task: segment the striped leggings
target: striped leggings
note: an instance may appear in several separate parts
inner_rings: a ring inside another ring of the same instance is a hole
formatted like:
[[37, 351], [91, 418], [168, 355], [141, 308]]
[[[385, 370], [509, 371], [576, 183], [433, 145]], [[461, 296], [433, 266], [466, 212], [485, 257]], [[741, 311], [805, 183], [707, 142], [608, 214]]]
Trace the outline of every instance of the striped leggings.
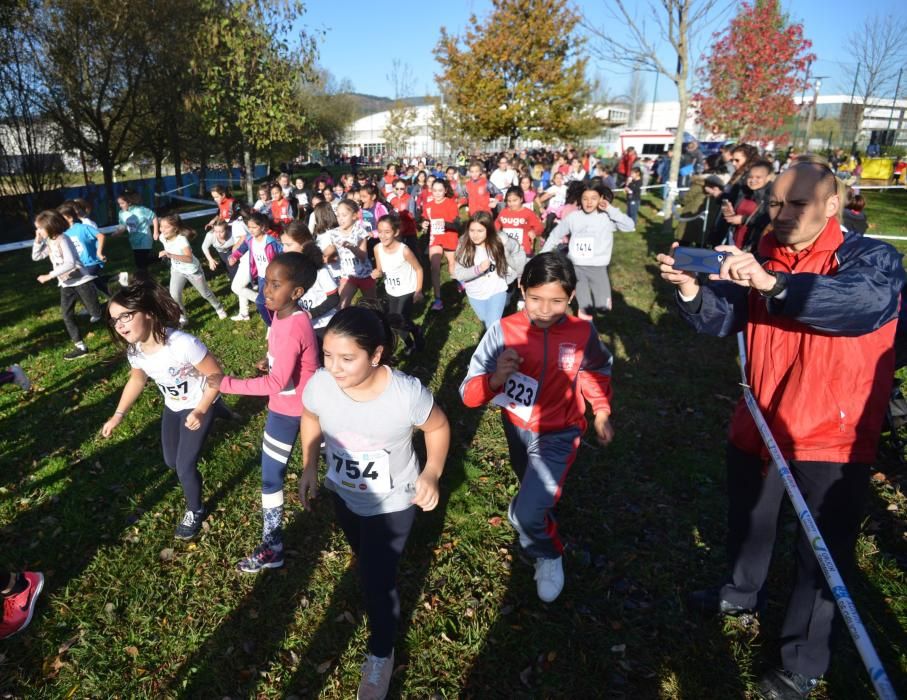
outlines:
[[267, 416], [263, 438], [261, 462], [262, 480], [263, 542], [276, 549], [282, 548], [282, 514], [284, 502], [283, 488], [287, 465], [300, 429], [300, 418], [296, 416], [289, 416], [270, 411]]

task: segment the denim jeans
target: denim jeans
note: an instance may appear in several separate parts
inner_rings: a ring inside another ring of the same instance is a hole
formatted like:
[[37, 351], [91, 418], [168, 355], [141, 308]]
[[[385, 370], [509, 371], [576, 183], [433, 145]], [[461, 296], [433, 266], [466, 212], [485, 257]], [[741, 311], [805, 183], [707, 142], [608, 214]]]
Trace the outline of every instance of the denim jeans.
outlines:
[[507, 300], [507, 292], [505, 291], [494, 295], [486, 299], [479, 299], [469, 296], [467, 297], [473, 309], [486, 329], [495, 322], [501, 319]]

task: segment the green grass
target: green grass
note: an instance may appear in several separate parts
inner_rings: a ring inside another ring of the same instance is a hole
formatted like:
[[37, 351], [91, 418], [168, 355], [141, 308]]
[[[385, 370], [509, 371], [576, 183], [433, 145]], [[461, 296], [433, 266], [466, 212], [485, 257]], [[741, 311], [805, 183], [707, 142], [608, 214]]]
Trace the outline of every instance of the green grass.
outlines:
[[[446, 311], [426, 318], [428, 350], [402, 367], [427, 382], [450, 417], [455, 435], [437, 511], [419, 515], [400, 573], [403, 612], [392, 698], [732, 698], [749, 696], [763, 668], [776, 660], [781, 619], [790, 581], [793, 520], [788, 512], [770, 583], [770, 605], [758, 631], [691, 617], [682, 604], [687, 590], [713, 583], [724, 573], [723, 447], [727, 421], [738, 392], [734, 342], [695, 336], [673, 313], [668, 291], [658, 277], [653, 256], [672, 240], [645, 205], [640, 233], [617, 235], [612, 273], [616, 308], [601, 324], [604, 339], [616, 354], [614, 420], [618, 436], [607, 450], [584, 445], [565, 487], [558, 517], [568, 544], [566, 589], [555, 605], [541, 605], [504, 513], [516, 486], [495, 410], [464, 410], [456, 393], [480, 330], [464, 299], [445, 286]], [[26, 251], [0, 256], [1, 366], [20, 361], [38, 387], [28, 396], [9, 386], [0, 391], [0, 526], [7, 567], [44, 570], [48, 582], [30, 630], [0, 647], [0, 691], [14, 697], [135, 698], [348, 698], [354, 695], [366, 633], [357, 578], [325, 498], [311, 514], [301, 511], [295, 492], [296, 456], [287, 485], [287, 566], [255, 577], [235, 573], [234, 564], [260, 537], [259, 458], [265, 400], [229, 398], [243, 418], [215, 425], [201, 464], [211, 515], [198, 542], [186, 546], [171, 537], [183, 507], [180, 487], [161, 461], [159, 439], [160, 396], [149, 387], [114, 437], [105, 442], [96, 432], [113, 410], [127, 375], [126, 363], [98, 328], [86, 338], [94, 353], [91, 360], [65, 364], [60, 357], [70, 345], [59, 317], [58, 291], [34, 282], [48, 263], [32, 263]], [[906, 502], [900, 488], [905, 469], [884, 450], [858, 548], [860, 568], [851, 591], [898, 691], [907, 694], [907, 580], [904, 570]], [[193, 329], [233, 373], [248, 373], [265, 348], [263, 324], [221, 322], [192, 289], [185, 292]], [[871, 698], [870, 684], [851, 643], [844, 639], [818, 698]], [[889, 216], [903, 234], [901, 193], [870, 196], [869, 221]], [[131, 257], [122, 240], [111, 246], [113, 272], [125, 268]], [[225, 277], [218, 276], [212, 287], [236, 311]]]

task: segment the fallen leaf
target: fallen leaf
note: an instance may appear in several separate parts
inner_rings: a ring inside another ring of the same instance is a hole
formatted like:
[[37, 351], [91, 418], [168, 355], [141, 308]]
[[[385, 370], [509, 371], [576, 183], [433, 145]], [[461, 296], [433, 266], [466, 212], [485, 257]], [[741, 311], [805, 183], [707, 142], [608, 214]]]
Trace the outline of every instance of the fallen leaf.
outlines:
[[873, 481], [879, 482], [883, 483], [887, 481], [887, 477], [884, 473], [880, 472], [876, 472], [871, 477]]
[[316, 667], [316, 671], [320, 676], [327, 672], [330, 668], [334, 660], [330, 659], [320, 664]]
[[165, 548], [160, 551], [159, 556], [160, 561], [170, 561], [174, 559], [175, 554], [173, 548]]
[[139, 651], [136, 646], [130, 645], [125, 648], [125, 652], [134, 659], [138, 657]]
[[532, 667], [528, 665], [519, 675], [520, 680], [525, 686], [530, 687], [530, 679], [532, 672]]
[[63, 654], [67, 651], [80, 640], [81, 634], [76, 634], [59, 646], [58, 650], [58, 654]]
[[547, 661], [550, 663], [554, 661], [555, 660], [557, 656], [557, 652], [553, 650], [548, 653], [547, 657]]
[[502, 518], [499, 516], [490, 517], [487, 522], [493, 527], [499, 527], [502, 523]]

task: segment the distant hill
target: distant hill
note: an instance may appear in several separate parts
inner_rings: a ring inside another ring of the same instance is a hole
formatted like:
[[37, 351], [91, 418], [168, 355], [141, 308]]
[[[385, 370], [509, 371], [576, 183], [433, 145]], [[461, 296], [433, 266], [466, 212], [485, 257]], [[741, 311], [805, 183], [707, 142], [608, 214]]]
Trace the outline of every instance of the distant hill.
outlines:
[[[359, 93], [351, 93], [351, 95], [356, 101], [360, 116], [365, 116], [390, 109], [395, 101], [391, 98]], [[414, 106], [419, 106], [431, 104], [432, 96], [418, 96], [403, 99], [405, 102]]]

